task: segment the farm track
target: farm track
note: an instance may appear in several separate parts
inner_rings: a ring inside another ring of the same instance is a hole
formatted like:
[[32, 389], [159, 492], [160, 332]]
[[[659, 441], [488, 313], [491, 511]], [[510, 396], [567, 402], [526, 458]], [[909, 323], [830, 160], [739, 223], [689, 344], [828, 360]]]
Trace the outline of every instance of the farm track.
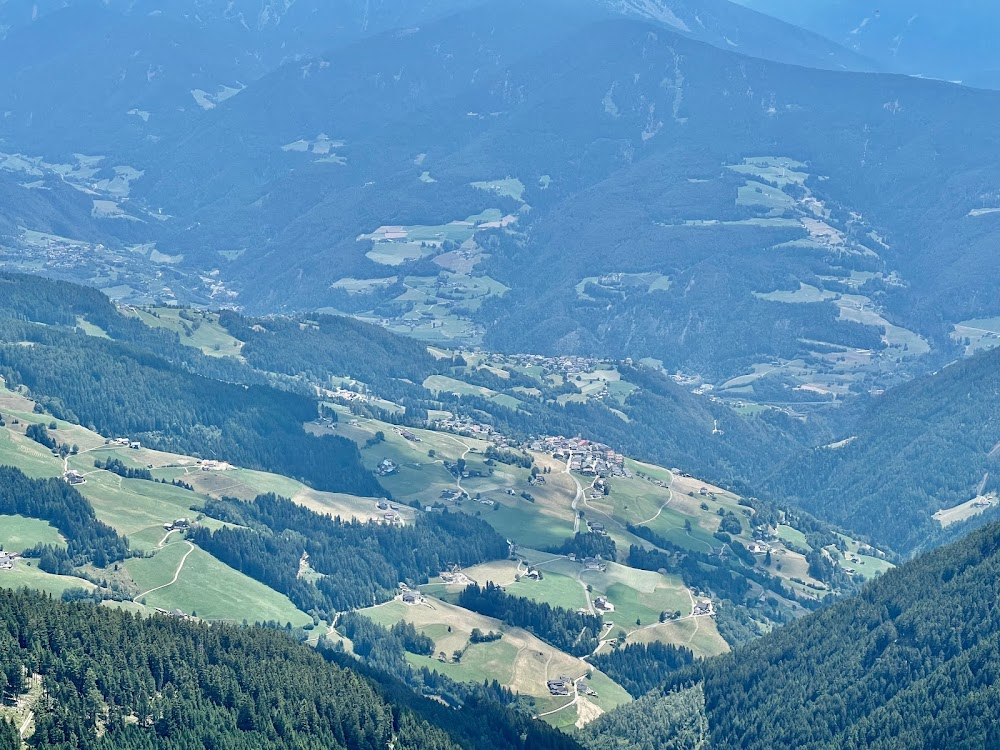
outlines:
[[189, 548], [180, 561], [173, 578], [169, 583], [153, 588], [136, 596], [135, 599], [141, 599], [149, 594], [166, 588], [176, 583], [183, 570], [185, 564], [188, 558], [195, 550], [195, 545], [190, 542], [186, 542]]

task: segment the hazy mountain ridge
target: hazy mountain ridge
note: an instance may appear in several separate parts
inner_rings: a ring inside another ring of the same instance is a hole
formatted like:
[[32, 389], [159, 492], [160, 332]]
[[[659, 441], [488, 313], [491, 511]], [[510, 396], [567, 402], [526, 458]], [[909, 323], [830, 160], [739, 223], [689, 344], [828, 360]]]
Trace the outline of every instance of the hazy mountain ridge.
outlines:
[[927, 77], [961, 81], [969, 85], [996, 88], [1000, 85], [1000, 61], [994, 43], [1000, 28], [1000, 15], [995, 4], [969, 0], [941, 3], [934, 0], [891, 0], [874, 4], [863, 0], [816, 0], [812, 2], [799, 2], [795, 0], [738, 0], [742, 4], [821, 34], [829, 39], [876, 61], [887, 70]]
[[[120, 101], [120, 131], [99, 129], [101, 140], [134, 143], [125, 162], [143, 173], [116, 206], [95, 205], [94, 213], [115, 236], [156, 244], [158, 257], [183, 258], [160, 270], [175, 278], [159, 292], [195, 301], [234, 300], [255, 310], [345, 306], [362, 313], [394, 300], [377, 294], [335, 295], [330, 286], [348, 278], [378, 282], [397, 273], [426, 277], [439, 271], [411, 260], [397, 267], [371, 260], [364, 236], [382, 226], [447, 224], [489, 210], [517, 218], [487, 240], [496, 246], [472, 268], [503, 282], [522, 306], [488, 300], [464, 319], [491, 332], [491, 345], [513, 350], [592, 351], [604, 347], [618, 356], [651, 356], [721, 383], [772, 356], [785, 363], [811, 357], [808, 369], [827, 368], [804, 341], [874, 352], [865, 373], [906, 371], [926, 346], [950, 347], [948, 323], [994, 312], [987, 276], [962, 272], [989, 252], [990, 216], [969, 214], [990, 205], [996, 166], [990, 158], [997, 104], [993, 95], [888, 76], [853, 76], [778, 65], [700, 44], [662, 24], [608, 19], [606, 7], [567, 17], [563, 2], [478, 7], [398, 32], [382, 33], [286, 64], [241, 89], [172, 89], [189, 103], [161, 132], [157, 113]], [[610, 275], [649, 273], [673, 280], [647, 301], [612, 290], [608, 311], [580, 286]], [[741, 318], [780, 336], [732, 335], [731, 311], [713, 304], [721, 293], [738, 302]], [[523, 183], [521, 200], [473, 185], [506, 178]], [[974, 136], [958, 148], [959, 129], [940, 116], [942, 100]], [[854, 387], [857, 378], [834, 367], [828, 395]], [[122, 230], [108, 219], [123, 214], [147, 221], [149, 231]], [[67, 123], [55, 119], [43, 126], [69, 148]], [[558, 283], [539, 294], [533, 285], [562, 264]], [[942, 322], [936, 310], [958, 290], [961, 304]], [[80, 111], [39, 101], [34, 103], [78, 121]], [[797, 163], [793, 182], [767, 171]], [[745, 161], [756, 158], [779, 159], [762, 171]], [[901, 329], [880, 343], [881, 328], [892, 323]], [[143, 294], [156, 294], [154, 282], [136, 279]], [[524, 263], [539, 264], [528, 277], [513, 272]], [[804, 284], [817, 299], [793, 295]], [[612, 265], [607, 247], [620, 247]]]

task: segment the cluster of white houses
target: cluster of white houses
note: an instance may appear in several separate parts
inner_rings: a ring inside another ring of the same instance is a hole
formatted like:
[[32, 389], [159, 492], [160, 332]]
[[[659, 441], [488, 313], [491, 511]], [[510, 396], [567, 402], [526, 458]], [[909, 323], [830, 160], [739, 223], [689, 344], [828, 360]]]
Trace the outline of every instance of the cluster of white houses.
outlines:
[[530, 449], [547, 453], [557, 460], [566, 460], [570, 469], [584, 475], [603, 478], [614, 477], [631, 477], [631, 471], [625, 467], [625, 456], [604, 444], [591, 441], [579, 437], [569, 438], [561, 436], [548, 436], [531, 441]]

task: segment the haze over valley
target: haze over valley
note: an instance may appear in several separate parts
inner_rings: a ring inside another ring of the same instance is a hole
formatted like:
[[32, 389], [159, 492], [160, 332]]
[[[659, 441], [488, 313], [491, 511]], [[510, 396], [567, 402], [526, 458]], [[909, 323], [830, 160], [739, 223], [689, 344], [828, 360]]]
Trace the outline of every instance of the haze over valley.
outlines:
[[996, 240], [1000, 217], [1000, 97], [989, 34], [1000, 19], [986, 4], [658, 0], [344, 0], [103, 2], [0, 2], [0, 522], [0, 748], [351, 747], [531, 749], [988, 747], [997, 742], [993, 689], [1000, 452], [1000, 307]]

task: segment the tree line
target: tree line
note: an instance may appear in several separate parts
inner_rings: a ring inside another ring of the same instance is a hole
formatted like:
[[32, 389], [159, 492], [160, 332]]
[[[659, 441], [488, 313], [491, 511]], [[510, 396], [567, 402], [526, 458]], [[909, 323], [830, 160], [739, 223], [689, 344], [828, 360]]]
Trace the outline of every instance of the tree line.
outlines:
[[582, 656], [594, 652], [603, 626], [601, 616], [581, 613], [505, 593], [501, 587], [489, 581], [484, 587], [473, 584], [464, 589], [458, 597], [458, 605], [480, 614], [498, 619], [508, 625], [523, 628], [558, 649], [576, 656]]
[[[402, 526], [319, 515], [287, 499], [269, 493], [249, 502], [229, 499], [208, 501], [203, 511], [207, 515], [239, 526], [210, 531], [204, 527], [193, 531], [190, 539], [226, 564], [283, 593], [305, 611], [329, 618], [333, 613], [371, 606], [394, 597], [401, 581], [416, 587], [451, 564], [472, 565], [489, 560], [504, 559], [510, 554], [506, 540], [482, 520], [462, 513], [419, 514], [413, 523]], [[319, 575], [313, 581], [298, 576], [304, 553], [310, 568]]]
[[42, 558], [42, 570], [54, 573], [68, 573], [75, 567], [90, 563], [97, 567], [105, 567], [130, 555], [128, 542], [109, 526], [98, 520], [90, 503], [80, 493], [60, 479], [31, 479], [18, 469], [0, 465], [0, 515], [19, 515], [46, 521], [56, 528], [67, 542], [66, 550], [48, 545], [39, 545], [24, 551], [24, 556]]
[[[197, 374], [132, 345], [0, 318], [0, 343], [0, 361], [0, 373], [10, 386], [22, 384], [56, 417], [85, 425], [107, 436], [125, 436], [158, 449], [229, 461], [235, 464], [298, 478], [319, 489], [371, 496], [386, 495], [371, 473], [364, 468], [354, 442], [335, 436], [313, 437], [304, 432], [302, 425], [318, 417], [317, 402], [312, 398], [259, 384], [249, 385], [220, 381]], [[19, 344], [28, 340], [33, 346]]]
[[[452, 750], [473, 747], [489, 750], [526, 750], [534, 740], [539, 748], [577, 748], [572, 740], [483, 699], [473, 714], [441, 706], [399, 689], [391, 678], [364, 670], [302, 646], [278, 630], [187, 623], [161, 617], [143, 617], [90, 604], [65, 604], [36, 593], [0, 591], [0, 689], [7, 704], [28, 688], [27, 675], [41, 675], [43, 695], [35, 706], [34, 731], [27, 746], [60, 750], [184, 750], [195, 747], [234, 750], [293, 750], [328, 748], [382, 750], [390, 745], [403, 750]], [[0, 721], [0, 748], [20, 746], [8, 724]], [[484, 736], [476, 724], [485, 720], [493, 731]]]

